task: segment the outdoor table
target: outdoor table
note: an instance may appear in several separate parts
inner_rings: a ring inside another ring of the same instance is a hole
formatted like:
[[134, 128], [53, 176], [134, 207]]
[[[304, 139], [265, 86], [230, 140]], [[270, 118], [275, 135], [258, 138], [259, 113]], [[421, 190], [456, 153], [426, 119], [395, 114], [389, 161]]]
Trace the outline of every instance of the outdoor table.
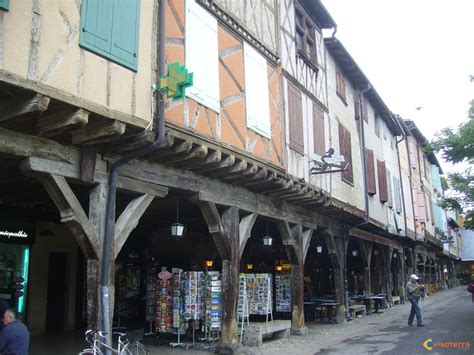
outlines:
[[[324, 303], [319, 303], [318, 306], [325, 307], [327, 308], [328, 312], [328, 320], [329, 324], [336, 324], [337, 322], [337, 321], [333, 319], [333, 308], [339, 306], [339, 303], [335, 302], [322, 302]], [[321, 323], [323, 323], [323, 314], [321, 311]]]

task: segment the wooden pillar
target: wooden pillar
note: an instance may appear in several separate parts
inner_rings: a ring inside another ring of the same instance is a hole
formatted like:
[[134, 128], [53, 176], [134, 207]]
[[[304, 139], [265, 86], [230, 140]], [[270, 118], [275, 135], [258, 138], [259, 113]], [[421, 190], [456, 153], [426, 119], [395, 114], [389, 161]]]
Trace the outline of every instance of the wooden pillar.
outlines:
[[312, 228], [304, 231], [302, 225], [296, 225], [292, 229], [287, 221], [278, 221], [277, 223], [289, 260], [292, 265], [292, 326], [291, 333], [297, 335], [302, 335], [307, 333], [307, 329], [305, 325], [304, 312], [304, 266], [305, 260], [313, 232]]
[[398, 285], [399, 289], [400, 303], [405, 303], [405, 292], [406, 278], [406, 274], [405, 267], [406, 269], [405, 254], [403, 253], [403, 249], [400, 249], [399, 254], [399, 262], [397, 263], [397, 267], [399, 267], [400, 276], [399, 278], [400, 280]]
[[384, 266], [385, 274], [385, 288], [388, 302], [391, 304], [393, 303], [393, 297], [392, 293], [393, 287], [393, 281], [391, 278], [391, 266], [393, 255], [394, 250], [392, 247], [384, 246], [383, 247], [384, 260], [385, 268]]
[[239, 278], [240, 260], [250, 234], [258, 214], [252, 213], [240, 218], [239, 209], [235, 207], [226, 208], [221, 215], [214, 203], [200, 200], [198, 195], [191, 199], [198, 205], [208, 226], [209, 232], [212, 236], [217, 249], [222, 260], [222, 313], [221, 346], [222, 351], [234, 351], [237, 346], [238, 339], [237, 332], [237, 307], [239, 287]]
[[370, 269], [371, 262], [373, 243], [369, 241], [361, 240], [360, 238], [359, 243], [362, 259], [364, 263], [365, 273], [365, 292], [366, 296], [370, 296], [371, 294], [371, 267]]
[[343, 229], [334, 225], [330, 225], [328, 229], [324, 230], [322, 234], [329, 252], [334, 273], [334, 277], [336, 297], [337, 302], [340, 304], [336, 311], [337, 320], [342, 321], [345, 316], [345, 281], [344, 268], [346, 268], [346, 260], [348, 241], [344, 235]]

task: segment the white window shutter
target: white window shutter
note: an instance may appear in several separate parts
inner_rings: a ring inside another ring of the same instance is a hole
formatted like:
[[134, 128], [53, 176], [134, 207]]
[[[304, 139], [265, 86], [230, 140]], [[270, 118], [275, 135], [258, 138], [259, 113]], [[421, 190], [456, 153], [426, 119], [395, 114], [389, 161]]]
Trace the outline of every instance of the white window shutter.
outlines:
[[215, 18], [194, 0], [186, 0], [186, 7], [185, 58], [188, 71], [193, 73], [193, 86], [186, 89], [186, 95], [193, 99], [217, 112], [220, 112], [219, 91], [219, 74], [218, 51], [218, 27], [216, 18]]
[[271, 138], [270, 116], [269, 103], [269, 93], [267, 71], [267, 63], [266, 59], [248, 44], [244, 42], [245, 87], [246, 107], [247, 127], [268, 138]]

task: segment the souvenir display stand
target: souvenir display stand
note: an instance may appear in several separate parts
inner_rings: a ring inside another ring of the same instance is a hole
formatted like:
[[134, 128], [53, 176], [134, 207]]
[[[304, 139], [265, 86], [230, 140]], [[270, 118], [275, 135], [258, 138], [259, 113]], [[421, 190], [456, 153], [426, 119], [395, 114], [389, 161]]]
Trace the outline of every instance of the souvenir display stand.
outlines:
[[291, 280], [289, 275], [275, 275], [275, 306], [276, 312], [287, 313], [291, 313]]
[[256, 315], [266, 315], [266, 321], [273, 320], [273, 315], [272, 308], [273, 310], [272, 293], [272, 274], [245, 274], [245, 278], [246, 290], [249, 307], [249, 314]]
[[246, 275], [244, 274], [240, 274], [239, 281], [239, 293], [237, 310], [238, 322], [238, 332], [240, 340], [240, 344], [242, 341], [244, 327], [249, 325], [249, 308], [247, 292], [247, 288]]
[[181, 335], [186, 333], [186, 324], [184, 321], [184, 304], [182, 284], [183, 284], [183, 269], [172, 268], [172, 276], [173, 298], [172, 302], [173, 323], [174, 333], [177, 334], [177, 343], [170, 343], [170, 346], [174, 347], [178, 347], [184, 345], [181, 342]]
[[172, 310], [172, 281], [171, 283], [172, 274], [166, 270], [166, 267], [162, 267], [161, 272], [156, 276], [158, 276], [156, 292], [156, 312], [155, 331], [159, 333], [171, 333], [173, 315]]
[[146, 298], [145, 315], [146, 319], [149, 323], [149, 331], [145, 334], [146, 336], [154, 334], [153, 328], [153, 324], [156, 319], [156, 311], [155, 300], [157, 280], [156, 279], [156, 269], [153, 265], [149, 270], [147, 274], [146, 283]]
[[217, 271], [210, 271], [206, 272], [203, 284], [203, 315], [202, 330], [204, 337], [199, 340], [211, 342], [219, 340], [219, 334], [221, 330], [221, 316], [222, 312], [221, 307], [221, 274]]

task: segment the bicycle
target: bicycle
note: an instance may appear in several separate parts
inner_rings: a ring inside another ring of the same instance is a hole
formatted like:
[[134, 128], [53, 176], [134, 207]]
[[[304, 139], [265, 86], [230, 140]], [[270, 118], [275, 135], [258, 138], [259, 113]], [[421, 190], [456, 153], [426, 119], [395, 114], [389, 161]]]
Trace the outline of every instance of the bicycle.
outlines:
[[85, 332], [85, 336], [86, 340], [92, 347], [88, 349], [85, 349], [78, 354], [81, 355], [104, 355], [105, 349], [111, 350], [113, 354], [122, 355], [147, 355], [150, 351], [139, 341], [143, 339], [144, 330], [140, 329], [123, 333], [121, 332], [114, 332], [112, 333], [118, 336], [118, 348], [116, 349], [106, 344], [105, 340], [107, 333], [90, 329]]

